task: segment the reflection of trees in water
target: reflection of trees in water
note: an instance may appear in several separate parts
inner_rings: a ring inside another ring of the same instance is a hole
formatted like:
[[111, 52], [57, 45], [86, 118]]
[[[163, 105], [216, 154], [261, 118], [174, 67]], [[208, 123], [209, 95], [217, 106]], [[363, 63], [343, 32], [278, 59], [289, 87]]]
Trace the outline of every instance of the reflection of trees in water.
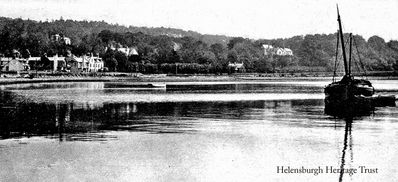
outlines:
[[[194, 130], [192, 124], [199, 118], [236, 120], [237, 121], [257, 119], [263, 120], [266, 116], [264, 110], [275, 112], [289, 112], [293, 109], [300, 109], [302, 106], [310, 104], [319, 104], [318, 101], [245, 101], [241, 102], [178, 102], [174, 103], [170, 102], [166, 103], [102, 103], [98, 104], [88, 103], [8, 103], [13, 107], [7, 108], [2, 106], [0, 117], [1, 117], [0, 130], [1, 138], [8, 138], [24, 136], [48, 136], [64, 138], [70, 136], [67, 134], [96, 133], [106, 130], [119, 130], [142, 131], [159, 133], [170, 132], [190, 132]], [[2, 99], [7, 99], [5, 95]]]
[[[14, 100], [15, 95], [10, 92], [0, 92], [0, 133], [2, 138], [8, 138], [18, 136], [29, 136], [48, 133], [47, 131], [51, 131], [55, 130], [55, 126], [52, 124], [55, 118], [55, 107], [45, 104], [36, 104], [16, 103]], [[40, 122], [36, 121], [40, 120]]]
[[191, 84], [171, 85], [167, 85], [167, 92], [183, 92], [194, 93], [198, 92], [201, 93], [205, 92], [212, 93], [318, 93], [322, 92], [322, 87], [313, 86], [309, 85], [303, 85], [299, 84], [297, 85], [293, 83], [282, 84], [278, 83], [265, 83], [259, 84], [249, 83], [245, 84], [241, 83], [232, 84], [234, 83], [216, 84]]
[[64, 82], [61, 84], [48, 82], [50, 83], [27, 83], [23, 84], [2, 86], [4, 88], [6, 87], [11, 90], [17, 89], [15, 90], [27, 90], [46, 89], [50, 89], [54, 90], [61, 89], [77, 89], [84, 88], [90, 90], [95, 90], [104, 89], [105, 87], [106, 82]]
[[[10, 107], [1, 106], [0, 111], [0, 134], [2, 139], [26, 136], [53, 136], [58, 134], [61, 139], [69, 134], [74, 134], [96, 132], [103, 130], [117, 130], [121, 129], [125, 130], [148, 131], [161, 131], [159, 127], [176, 124], [167, 121], [167, 117], [179, 115], [183, 112], [188, 112], [185, 107], [176, 107], [169, 104], [143, 104], [140, 108], [137, 104], [119, 103], [104, 104], [100, 107], [94, 107], [87, 104], [79, 104], [67, 103], [57, 104], [35, 103], [10, 103]], [[181, 112], [176, 108], [180, 108]]]

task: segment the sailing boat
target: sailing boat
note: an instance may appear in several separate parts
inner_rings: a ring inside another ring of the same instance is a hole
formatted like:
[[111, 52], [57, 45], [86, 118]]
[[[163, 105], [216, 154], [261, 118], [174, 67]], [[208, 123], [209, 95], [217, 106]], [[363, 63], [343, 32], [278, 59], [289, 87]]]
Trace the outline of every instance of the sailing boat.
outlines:
[[[374, 96], [375, 90], [370, 81], [363, 79], [354, 79], [354, 77], [351, 73], [352, 43], [352, 34], [350, 34], [350, 39], [349, 58], [347, 61], [346, 51], [344, 43], [344, 35], [342, 29], [341, 20], [338, 7], [337, 8], [339, 30], [338, 35], [338, 41], [340, 38], [341, 44], [342, 53], [344, 64], [344, 68], [345, 74], [341, 80], [336, 82], [334, 81], [330, 84], [325, 87], [325, 113], [332, 115], [341, 115], [345, 116], [350, 115], [350, 116], [367, 114], [374, 110], [374, 107], [379, 106], [395, 106], [395, 96]], [[337, 43], [337, 49], [339, 48]]]

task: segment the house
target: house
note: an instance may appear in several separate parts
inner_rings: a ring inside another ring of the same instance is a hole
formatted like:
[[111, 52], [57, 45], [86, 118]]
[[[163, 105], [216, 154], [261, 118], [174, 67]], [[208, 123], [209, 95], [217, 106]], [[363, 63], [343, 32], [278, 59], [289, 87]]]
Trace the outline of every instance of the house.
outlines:
[[274, 49], [272, 45], [268, 45], [264, 44], [263, 46], [264, 50], [264, 55], [267, 55], [272, 54]]
[[8, 57], [0, 57], [0, 70], [2, 68], [12, 60], [14, 58]]
[[136, 48], [130, 48], [130, 50], [128, 56], [132, 56], [132, 55], [136, 56], [140, 55], [139, 54]]
[[293, 56], [293, 51], [290, 49], [289, 48], [285, 48], [285, 54], [289, 56]]
[[293, 56], [293, 53], [291, 49], [287, 48], [277, 48], [276, 54], [280, 56]]
[[52, 57], [48, 57], [49, 61], [52, 62], [52, 70], [55, 71], [64, 71], [62, 70], [69, 71], [74, 73], [85, 72], [96, 72], [104, 70], [104, 62], [101, 57], [95, 56], [91, 55], [87, 56], [87, 55], [80, 57], [78, 57], [71, 55], [67, 57], [58, 57], [57, 55]]
[[[137, 50], [137, 48], [131, 47], [123, 47], [115, 48], [115, 47], [113, 44], [111, 45], [107, 47], [106, 47], [105, 51], [108, 51], [106, 50], [110, 49], [114, 51], [118, 51], [123, 53], [127, 56], [138, 56], [139, 54]], [[122, 45], [118, 45], [116, 46], [120, 46]]]
[[17, 73], [21, 71], [24, 71], [29, 69], [27, 65], [25, 63], [24, 64], [22, 59], [22, 61], [17, 59], [13, 59], [9, 61], [8, 60], [8, 64], [7, 62], [2, 68], [1, 71], [4, 72], [17, 72]]
[[175, 51], [175, 52], [181, 49], [182, 48], [182, 44], [178, 43], [177, 43], [173, 41], [172, 44], [173, 42], [173, 51]]
[[63, 42], [67, 45], [71, 45], [71, 39], [67, 37], [63, 37]]
[[66, 66], [66, 64], [65, 57], [58, 57], [58, 55], [56, 55], [52, 57], [47, 57], [52, 64], [49, 65], [52, 65], [52, 70], [55, 71], [60, 71], [65, 70]]
[[92, 60], [90, 69], [88, 70], [91, 72], [104, 71], [105, 69], [104, 64], [104, 60], [103, 62], [102, 58], [96, 57], [94, 57], [90, 60]]
[[[103, 62], [102, 58], [94, 56], [92, 54], [89, 56], [83, 56], [81, 59], [82, 65], [81, 69], [84, 71], [91, 72], [96, 72], [100, 71], [104, 69], [104, 60]], [[77, 60], [80, 61], [80, 59]]]
[[184, 36], [182, 34], [168, 33], [161, 33], [161, 35], [164, 35], [170, 37], [178, 38], [182, 38]]
[[3, 71], [18, 71], [29, 70], [30, 67], [34, 69], [52, 71], [69, 71], [74, 73], [85, 72], [96, 72], [104, 70], [104, 62], [101, 58], [97, 56], [93, 56], [93, 54], [87, 55], [81, 57], [77, 57], [69, 53], [67, 57], [60, 57], [57, 55], [50, 57], [44, 55], [41, 57], [29, 57], [28, 59], [10, 58], [0, 57], [0, 69]]
[[230, 72], [231, 73], [235, 73], [244, 72], [245, 70], [244, 64], [243, 62], [241, 63], [235, 63], [237, 62], [231, 63], [229, 61], [228, 66], [228, 68]]
[[287, 48], [273, 47], [272, 45], [268, 45], [264, 44], [263, 46], [264, 50], [264, 55], [275, 55], [275, 54], [279, 56], [293, 56], [293, 51], [291, 49]]
[[21, 56], [21, 55], [16, 49], [12, 50], [13, 56], [11, 57], [0, 57], [0, 65], [1, 71], [6, 72], [17, 72], [29, 70], [29, 67], [27, 59], [20, 58]]
[[125, 48], [117, 48], [116, 50], [125, 54], [127, 55], [125, 56], [137, 56], [139, 55], [137, 50], [135, 49], [137, 48], [130, 47], [132, 48], [127, 47]]
[[63, 36], [65, 35], [60, 34], [56, 34], [51, 36], [51, 40], [55, 42], [61, 42], [67, 45], [70, 45], [71, 43], [71, 39], [67, 37]]
[[54, 34], [56, 35], [52, 35], [51, 38], [52, 41], [60, 41], [61, 37], [59, 34]]
[[277, 48], [276, 50], [276, 54], [280, 56], [284, 55], [284, 49], [282, 48]]
[[27, 64], [29, 64], [30, 68], [31, 68], [35, 70], [51, 70], [56, 71], [57, 66], [58, 65], [54, 66], [54, 58], [52, 57], [47, 57], [46, 54], [41, 57], [29, 57], [27, 60]]

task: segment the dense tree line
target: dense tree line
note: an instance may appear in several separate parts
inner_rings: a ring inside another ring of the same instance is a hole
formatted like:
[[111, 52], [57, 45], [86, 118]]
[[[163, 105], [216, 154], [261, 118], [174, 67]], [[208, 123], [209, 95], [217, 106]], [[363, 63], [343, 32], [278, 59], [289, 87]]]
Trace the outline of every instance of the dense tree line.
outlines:
[[[64, 55], [69, 50], [77, 56], [89, 53], [98, 53], [105, 61], [105, 65], [112, 71], [154, 73], [222, 73], [228, 72], [228, 63], [244, 63], [246, 72], [257, 72], [262, 73], [267, 72], [290, 71], [294, 72], [305, 71], [331, 71], [335, 68], [337, 34], [320, 34], [299, 36], [283, 39], [255, 40], [238, 37], [231, 37], [211, 35], [202, 35], [195, 32], [169, 28], [162, 28], [128, 27], [95, 21], [86, 21], [60, 20], [40, 22], [29, 20], [0, 18], [0, 53], [6, 56], [10, 55], [13, 49], [20, 50], [23, 56], [41, 56], [45, 53], [50, 56], [55, 54]], [[373, 36], [366, 40], [360, 35], [354, 35], [353, 60], [353, 70], [363, 69], [375, 71], [387, 71], [398, 70], [398, 41], [392, 40], [388, 42], [377, 36]], [[263, 44], [273, 45], [275, 47], [286, 47], [293, 50], [294, 56], [264, 55]], [[70, 38], [72, 42], [71, 46], [61, 42], [51, 41], [51, 35], [60, 34]], [[136, 49], [139, 55], [127, 55], [119, 51], [110, 49], [110, 47], [127, 47]], [[342, 63], [338, 63], [338, 68], [342, 71]], [[348, 38], [348, 34], [344, 36]], [[345, 44], [349, 41], [345, 40]]]

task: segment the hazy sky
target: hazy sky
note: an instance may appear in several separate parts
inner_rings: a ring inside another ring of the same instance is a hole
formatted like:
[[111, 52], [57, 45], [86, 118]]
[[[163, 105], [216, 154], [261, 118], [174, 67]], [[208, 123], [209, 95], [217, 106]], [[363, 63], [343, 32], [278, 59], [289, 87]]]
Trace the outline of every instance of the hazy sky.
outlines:
[[345, 32], [351, 32], [362, 35], [366, 38], [377, 34], [387, 40], [398, 40], [398, 0], [267, 0], [242, 0], [238, 1], [232, 0], [97, 0], [93, 1], [85, 0], [0, 0], [0, 16], [39, 20], [46, 20], [59, 19], [62, 15], [63, 19], [88, 20], [104, 20], [110, 23], [117, 23], [125, 25], [156, 27], [171, 27], [211, 34], [220, 34], [253, 38], [277, 38], [319, 33], [331, 33], [337, 31], [336, 10], [336, 2], [339, 6]]

